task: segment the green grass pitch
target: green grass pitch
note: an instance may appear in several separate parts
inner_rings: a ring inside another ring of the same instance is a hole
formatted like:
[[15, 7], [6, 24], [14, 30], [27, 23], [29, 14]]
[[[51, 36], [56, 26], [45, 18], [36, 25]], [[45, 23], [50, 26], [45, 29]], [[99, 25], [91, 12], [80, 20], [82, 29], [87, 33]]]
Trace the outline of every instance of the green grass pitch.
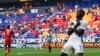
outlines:
[[[52, 53], [50, 53], [49, 54], [48, 49], [45, 48], [41, 50], [42, 49], [36, 49], [36, 50], [33, 48], [20, 48], [22, 49], [18, 48], [12, 48], [11, 51], [10, 56], [59, 56], [61, 51], [61, 48], [54, 48], [52, 49]], [[84, 51], [84, 56], [100, 56], [100, 48], [85, 48], [84, 50], [85, 52]], [[2, 48], [0, 48], [0, 56], [4, 56], [4, 49]], [[73, 53], [69, 56], [75, 56]]]

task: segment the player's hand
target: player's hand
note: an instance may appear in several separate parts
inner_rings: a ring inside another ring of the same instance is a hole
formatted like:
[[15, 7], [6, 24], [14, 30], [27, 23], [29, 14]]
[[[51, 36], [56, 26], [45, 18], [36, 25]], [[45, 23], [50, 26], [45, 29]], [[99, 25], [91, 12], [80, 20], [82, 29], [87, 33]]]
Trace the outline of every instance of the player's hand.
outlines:
[[80, 27], [80, 22], [78, 20], [77, 23], [75, 26], [76, 29], [79, 25]]

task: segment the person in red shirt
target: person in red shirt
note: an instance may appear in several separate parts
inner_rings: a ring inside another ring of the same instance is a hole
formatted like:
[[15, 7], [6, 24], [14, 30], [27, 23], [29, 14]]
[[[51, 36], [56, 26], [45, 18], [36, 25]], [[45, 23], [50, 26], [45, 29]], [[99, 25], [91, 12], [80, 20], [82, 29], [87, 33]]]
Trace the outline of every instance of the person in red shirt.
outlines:
[[4, 44], [5, 48], [5, 56], [8, 56], [9, 52], [10, 53], [11, 41], [11, 37], [13, 34], [12, 28], [11, 30], [9, 25], [8, 25], [4, 32], [4, 36], [5, 42]]

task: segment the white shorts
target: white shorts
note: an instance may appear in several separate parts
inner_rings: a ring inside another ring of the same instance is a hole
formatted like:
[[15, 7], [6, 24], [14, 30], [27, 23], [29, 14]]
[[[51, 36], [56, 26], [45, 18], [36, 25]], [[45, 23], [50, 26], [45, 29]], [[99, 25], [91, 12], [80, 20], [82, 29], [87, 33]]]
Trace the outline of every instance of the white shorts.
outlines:
[[69, 42], [65, 43], [65, 44], [61, 52], [68, 54], [70, 54], [72, 49], [73, 47], [75, 51], [75, 54], [79, 53], [83, 53], [84, 49], [83, 51], [83, 44], [79, 42]]

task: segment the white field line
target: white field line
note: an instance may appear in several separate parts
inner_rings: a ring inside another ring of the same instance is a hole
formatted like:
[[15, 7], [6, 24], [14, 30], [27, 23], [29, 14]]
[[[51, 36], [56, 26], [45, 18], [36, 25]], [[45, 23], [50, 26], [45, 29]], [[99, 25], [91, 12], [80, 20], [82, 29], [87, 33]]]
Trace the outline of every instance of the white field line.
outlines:
[[[35, 54], [33, 55], [38, 54], [45, 54], [50, 52], [38, 52], [40, 53], [36, 52], [18, 52], [17, 55], [28, 54]], [[57, 52], [52, 52], [53, 54], [57, 54]]]
[[17, 54], [19, 55], [24, 54], [34, 54], [36, 52], [18, 52]]

